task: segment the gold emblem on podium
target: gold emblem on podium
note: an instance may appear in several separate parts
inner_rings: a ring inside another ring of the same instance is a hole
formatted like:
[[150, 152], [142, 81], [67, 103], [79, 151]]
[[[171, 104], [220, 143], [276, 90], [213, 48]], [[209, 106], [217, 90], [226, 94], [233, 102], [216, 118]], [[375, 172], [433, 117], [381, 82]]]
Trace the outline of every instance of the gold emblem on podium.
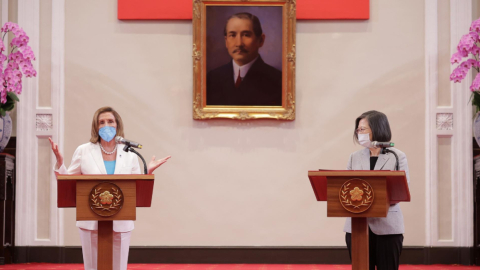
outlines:
[[374, 198], [374, 194], [373, 189], [369, 183], [363, 180], [359, 179], [352, 179], [345, 182], [341, 187], [339, 197], [341, 205], [348, 211], [354, 213], [360, 213], [364, 212], [369, 209], [373, 202]]
[[109, 217], [114, 215], [118, 213], [121, 209], [124, 201], [123, 194], [122, 190], [116, 185], [112, 183], [108, 182], [104, 182], [97, 185], [91, 190], [89, 198], [89, 202], [91, 210], [98, 215], [104, 217]]

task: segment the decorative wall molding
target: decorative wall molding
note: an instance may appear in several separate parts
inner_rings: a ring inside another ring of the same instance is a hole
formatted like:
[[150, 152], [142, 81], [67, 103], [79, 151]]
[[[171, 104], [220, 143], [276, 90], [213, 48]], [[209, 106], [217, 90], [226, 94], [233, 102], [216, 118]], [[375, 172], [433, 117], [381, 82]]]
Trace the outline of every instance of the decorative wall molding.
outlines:
[[[15, 239], [16, 245], [31, 245], [35, 236], [35, 206], [36, 196], [35, 192], [36, 174], [36, 140], [35, 136], [36, 132], [35, 127], [36, 102], [38, 78], [31, 78], [23, 81], [22, 103], [17, 103], [17, 147], [16, 170], [17, 175], [16, 190], [17, 199], [20, 194], [25, 199], [16, 201], [16, 228]], [[23, 0], [18, 0], [18, 22], [30, 37], [29, 43], [35, 53], [38, 53], [38, 21], [39, 5]], [[38, 60], [32, 63], [38, 71]]]
[[[468, 105], [470, 92], [468, 87], [471, 83], [471, 74], [462, 83], [456, 84], [450, 83], [451, 106], [438, 106], [438, 88], [439, 83], [438, 72], [439, 57], [438, 44], [438, 0], [425, 0], [425, 60], [426, 80], [425, 84], [426, 90], [426, 127], [425, 131], [426, 149], [426, 188], [425, 192], [426, 204], [426, 246], [448, 246], [469, 247], [473, 245], [473, 229], [472, 156], [472, 109]], [[451, 155], [451, 215], [452, 239], [446, 240], [439, 239], [438, 184], [438, 146], [439, 137], [450, 137], [452, 142]], [[450, 48], [452, 54], [455, 50], [460, 37], [468, 31], [472, 18], [472, 1], [458, 1], [450, 0]]]
[[[52, 49], [51, 53], [52, 63], [51, 69], [52, 100], [52, 104], [55, 108], [56, 117], [53, 122], [56, 127], [56, 141], [62, 152], [64, 149], [64, 111], [65, 79], [65, 63], [64, 59], [65, 51], [65, 0], [52, 0]], [[53, 190], [51, 199], [52, 203], [52, 207], [51, 211], [58, 213], [53, 227], [57, 228], [57, 232], [53, 232], [57, 235], [57, 245], [64, 245], [63, 209], [56, 208], [57, 197], [56, 199], [57, 190], [55, 183]], [[51, 157], [53, 164], [56, 162], [54, 155]], [[51, 180], [56, 183], [56, 179]]]
[[[472, 76], [470, 72], [469, 75], [461, 84], [456, 83], [452, 85], [452, 97], [453, 111], [455, 118], [454, 136], [452, 154], [453, 164], [452, 176], [453, 182], [452, 189], [453, 193], [452, 200], [452, 214], [454, 239], [456, 246], [468, 247], [473, 246], [473, 204], [474, 200], [473, 195], [473, 182], [472, 131], [472, 108], [469, 103], [471, 92], [469, 88], [472, 82]], [[455, 51], [461, 36], [468, 32], [472, 21], [472, 1], [460, 1], [450, 0], [451, 6], [451, 54]]]
[[437, 130], [453, 130], [453, 114], [451, 113], [437, 113], [436, 122], [436, 126]]
[[[60, 149], [63, 149], [64, 62], [64, 18], [65, 0], [52, 0], [52, 22], [51, 59], [41, 59], [40, 52], [40, 9], [41, 1], [31, 0], [18, 0], [18, 23], [27, 33], [30, 37], [29, 43], [36, 55], [36, 61], [32, 62], [38, 72], [40, 61], [51, 61], [51, 73], [39, 72], [37, 77], [24, 80], [24, 90], [21, 96], [22, 102], [17, 104], [17, 168], [17, 197], [24, 199], [16, 201], [16, 244], [20, 246], [54, 246], [63, 245], [63, 210], [56, 207], [56, 181], [53, 173], [50, 174], [50, 179], [39, 179], [39, 166], [46, 166], [38, 162], [39, 151], [38, 147], [40, 138], [44, 140], [50, 137], [59, 144]], [[38, 107], [39, 76], [51, 76], [51, 107]], [[39, 181], [50, 184], [47, 188], [49, 196], [49, 209], [38, 209], [37, 194], [42, 187], [38, 185]], [[48, 232], [48, 238], [37, 236], [37, 220], [39, 211], [49, 213], [49, 221], [43, 224]], [[50, 153], [51, 164], [55, 164], [54, 155]]]
[[49, 131], [53, 129], [52, 116], [51, 114], [37, 114], [36, 117], [36, 130], [39, 131]]
[[[166, 247], [151, 246], [147, 247], [130, 247], [129, 263], [188, 264], [306, 264], [347, 264], [351, 263], [346, 247], [229, 247]], [[472, 254], [473, 248], [465, 247], [408, 247], [403, 247], [400, 264], [450, 264], [473, 265]], [[39, 262], [60, 263], [83, 263], [81, 247], [15, 247], [15, 263]]]

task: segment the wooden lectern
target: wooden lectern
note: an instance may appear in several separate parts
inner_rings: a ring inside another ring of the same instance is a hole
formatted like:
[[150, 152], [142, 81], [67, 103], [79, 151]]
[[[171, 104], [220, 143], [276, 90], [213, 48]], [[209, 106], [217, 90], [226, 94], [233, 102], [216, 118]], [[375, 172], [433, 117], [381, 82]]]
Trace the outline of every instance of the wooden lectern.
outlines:
[[369, 254], [368, 231], [367, 217], [386, 217], [391, 204], [410, 201], [410, 196], [405, 171], [355, 171], [351, 170], [341, 171], [309, 171], [308, 175], [317, 200], [318, 201], [327, 201], [327, 217], [352, 217], [352, 243], [351, 247], [352, 265], [352, 270], [362, 270], [369, 269]]
[[150, 207], [152, 197], [154, 181], [154, 175], [117, 175], [57, 175], [57, 206], [61, 208], [76, 207], [76, 211], [77, 221], [98, 220], [98, 252], [97, 265], [99, 270], [112, 270], [113, 252], [113, 220], [136, 220], [136, 207]]

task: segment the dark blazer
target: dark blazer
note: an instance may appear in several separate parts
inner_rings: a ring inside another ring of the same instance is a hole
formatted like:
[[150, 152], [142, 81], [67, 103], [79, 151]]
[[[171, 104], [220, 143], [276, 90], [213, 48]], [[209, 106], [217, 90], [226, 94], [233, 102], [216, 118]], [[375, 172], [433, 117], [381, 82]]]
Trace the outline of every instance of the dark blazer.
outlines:
[[207, 105], [249, 106], [282, 106], [282, 72], [279, 70], [265, 63], [260, 56], [250, 68], [239, 87], [235, 89], [233, 64], [232, 62], [210, 71], [207, 75], [207, 86], [206, 91], [207, 101]]

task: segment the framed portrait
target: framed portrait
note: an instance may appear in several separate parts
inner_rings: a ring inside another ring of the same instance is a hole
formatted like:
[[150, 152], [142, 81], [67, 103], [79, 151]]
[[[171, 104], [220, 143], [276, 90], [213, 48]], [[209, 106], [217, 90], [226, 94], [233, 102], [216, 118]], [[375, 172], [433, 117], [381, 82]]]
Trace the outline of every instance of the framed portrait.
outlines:
[[295, 120], [295, 69], [296, 55], [295, 46], [296, 24], [296, 0], [193, 0], [193, 118], [200, 120], [222, 118], [246, 120], [255, 119]]

